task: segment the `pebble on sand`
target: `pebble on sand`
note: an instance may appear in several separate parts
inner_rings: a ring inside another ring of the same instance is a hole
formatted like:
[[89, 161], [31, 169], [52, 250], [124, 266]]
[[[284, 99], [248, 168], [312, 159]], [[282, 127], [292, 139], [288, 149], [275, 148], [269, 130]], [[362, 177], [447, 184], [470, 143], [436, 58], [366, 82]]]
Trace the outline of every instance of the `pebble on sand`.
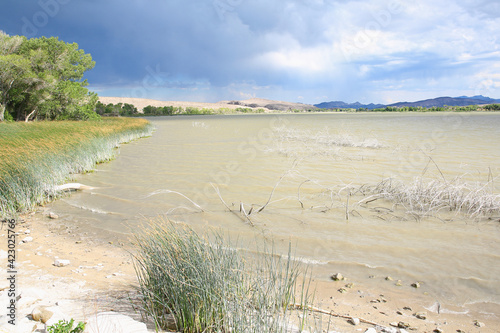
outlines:
[[345, 280], [345, 277], [340, 273], [336, 273], [331, 276], [332, 280], [337, 281], [341, 281]]
[[67, 266], [71, 263], [70, 262], [69, 260], [61, 259], [57, 259], [55, 260], [53, 265], [57, 267], [62, 267]]

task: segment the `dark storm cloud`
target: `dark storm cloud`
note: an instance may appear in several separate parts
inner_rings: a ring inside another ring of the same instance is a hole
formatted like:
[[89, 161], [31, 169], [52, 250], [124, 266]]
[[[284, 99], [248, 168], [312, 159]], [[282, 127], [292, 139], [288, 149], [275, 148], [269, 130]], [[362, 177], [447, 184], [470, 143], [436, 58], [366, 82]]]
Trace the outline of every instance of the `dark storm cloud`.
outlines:
[[[358, 95], [381, 98], [391, 91], [380, 91], [380, 81], [387, 82], [386, 87], [399, 86], [405, 80], [412, 83], [402, 88], [406, 91], [427, 86], [429, 81], [438, 82], [461, 95], [487, 79], [495, 88], [499, 80], [499, 69], [494, 60], [500, 50], [496, 35], [500, 28], [497, 1], [467, 0], [443, 3], [429, 0], [414, 2], [393, 0], [343, 1], [299, 0], [276, 1], [252, 0], [151, 0], [147, 1], [89, 0], [3, 0], [0, 6], [0, 29], [10, 34], [24, 34], [30, 37], [56, 36], [67, 42], [75, 42], [93, 57], [98, 65], [86, 76], [93, 87], [102, 94], [130, 94], [131, 88], [146, 90], [156, 98], [181, 97], [202, 100], [256, 95], [260, 97], [295, 100], [302, 95], [309, 103], [332, 99], [356, 100]], [[448, 80], [463, 75], [462, 82]]]

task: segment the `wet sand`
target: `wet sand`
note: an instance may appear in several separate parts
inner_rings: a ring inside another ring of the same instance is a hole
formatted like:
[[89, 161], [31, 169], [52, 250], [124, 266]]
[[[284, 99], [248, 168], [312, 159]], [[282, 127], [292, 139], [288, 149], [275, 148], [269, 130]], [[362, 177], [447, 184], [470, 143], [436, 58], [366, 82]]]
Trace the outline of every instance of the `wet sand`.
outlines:
[[[62, 319], [88, 320], [100, 312], [113, 311], [125, 314], [141, 322], [141, 317], [137, 310], [136, 278], [131, 253], [133, 246], [127, 237], [117, 237], [98, 230], [82, 230], [72, 225], [70, 216], [62, 216], [52, 220], [47, 209], [42, 208], [36, 213], [19, 218], [17, 228], [18, 236], [17, 251], [18, 275], [17, 292], [22, 295], [18, 303], [18, 325], [15, 330], [5, 324], [6, 317], [2, 314], [0, 332], [29, 332], [37, 325], [27, 317], [36, 305], [49, 306], [54, 313], [48, 325]], [[326, 312], [332, 312], [332, 316], [315, 312], [309, 315], [318, 317], [317, 322], [321, 332], [364, 332], [370, 328], [382, 330], [374, 324], [387, 327], [401, 322], [409, 324], [408, 332], [432, 332], [438, 327], [444, 332], [497, 332], [500, 326], [499, 309], [487, 309], [480, 307], [463, 314], [463, 309], [444, 304], [430, 308], [423, 308], [433, 300], [422, 288], [412, 288], [409, 281], [403, 281], [403, 286], [397, 286], [397, 281], [387, 280], [379, 275], [371, 278], [380, 280], [378, 288], [370, 288], [354, 280], [334, 281], [330, 279], [313, 280], [311, 285], [315, 290], [315, 307]], [[56, 268], [53, 264], [57, 258], [71, 261], [68, 266]], [[5, 228], [0, 232], [2, 245], [1, 249], [5, 251], [7, 242]], [[0, 284], [2, 300], [6, 301], [5, 281]], [[349, 323], [348, 317], [360, 318], [361, 322], [358, 326]], [[25, 243], [19, 242], [26, 237], [33, 237], [32, 241]], [[417, 313], [425, 314], [426, 319], [416, 318]], [[43, 324], [38, 324], [36, 332], [42, 332]], [[154, 331], [154, 326], [148, 322], [149, 331]], [[474, 321], [480, 322], [485, 325], [479, 328]]]

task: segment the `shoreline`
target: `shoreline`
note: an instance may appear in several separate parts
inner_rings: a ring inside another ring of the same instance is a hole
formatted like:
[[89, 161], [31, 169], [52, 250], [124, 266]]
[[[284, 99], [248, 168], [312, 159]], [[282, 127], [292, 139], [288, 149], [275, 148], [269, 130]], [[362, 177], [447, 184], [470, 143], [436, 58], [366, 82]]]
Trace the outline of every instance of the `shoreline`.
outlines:
[[[91, 320], [97, 313], [113, 311], [141, 321], [141, 316], [136, 307], [138, 294], [133, 291], [137, 282], [130, 251], [134, 250], [131, 243], [121, 239], [110, 241], [96, 230], [85, 230], [70, 224], [72, 216], [64, 216], [53, 219], [49, 217], [50, 209], [41, 207], [38, 211], [19, 218], [17, 251], [18, 275], [18, 291], [22, 296], [18, 304], [17, 321], [21, 327], [31, 330], [37, 323], [27, 318], [36, 305], [45, 305], [55, 314], [47, 324], [51, 324], [63, 318], [67, 320], [74, 318], [76, 322]], [[495, 332], [500, 325], [500, 317], [479, 307], [463, 314], [463, 308], [442, 304], [439, 313], [437, 304], [434, 308], [424, 308], [432, 298], [418, 289], [397, 287], [394, 281], [385, 281], [375, 288], [347, 278], [344, 282], [321, 278], [312, 278], [310, 290], [315, 290], [313, 306], [339, 316], [321, 315], [321, 329], [334, 332], [363, 332], [376, 326], [364, 323], [354, 326], [345, 317], [361, 318], [367, 321], [388, 327], [399, 322], [408, 323], [410, 332], [432, 332], [438, 327], [444, 332]], [[68, 266], [56, 268], [53, 264], [57, 258], [71, 261]], [[0, 249], [5, 250], [7, 242], [4, 229], [0, 234], [3, 243]], [[28, 235], [34, 239], [26, 243], [19, 242]], [[414, 314], [425, 314], [426, 319], [419, 319]], [[151, 333], [155, 331], [150, 322], [147, 327]], [[0, 329], [0, 332], [19, 332], [15, 330]], [[4, 324], [5, 314], [1, 314], [0, 324]], [[484, 327], [477, 327], [476, 321], [482, 323]], [[36, 327], [40, 329], [44, 326], [39, 323]], [[4, 288], [1, 293], [4, 298]]]

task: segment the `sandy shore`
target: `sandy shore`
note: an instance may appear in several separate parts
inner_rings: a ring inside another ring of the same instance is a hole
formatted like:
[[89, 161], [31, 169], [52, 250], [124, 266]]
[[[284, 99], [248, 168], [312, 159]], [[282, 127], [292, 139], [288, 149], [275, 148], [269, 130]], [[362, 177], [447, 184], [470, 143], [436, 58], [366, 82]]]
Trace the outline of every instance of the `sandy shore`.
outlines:
[[[82, 230], [72, 225], [70, 216], [61, 216], [52, 220], [47, 209], [42, 208], [36, 213], [19, 218], [16, 230], [18, 232], [17, 257], [18, 268], [16, 292], [22, 296], [18, 303], [16, 328], [7, 324], [5, 313], [0, 314], [0, 332], [44, 332], [44, 325], [30, 320], [28, 316], [37, 305], [44, 305], [54, 313], [48, 324], [56, 322], [62, 318], [89, 321], [99, 313], [112, 311], [126, 315], [140, 321], [142, 317], [136, 310], [137, 295], [134, 290], [137, 283], [130, 253], [134, 247], [125, 238], [117, 239], [101, 233], [97, 230]], [[406, 286], [396, 286], [396, 281], [389, 281], [382, 277], [374, 277], [380, 280], [380, 287], [375, 290], [348, 278], [344, 281], [313, 280], [312, 285], [316, 290], [315, 304], [318, 308], [344, 317], [321, 315], [321, 332], [364, 332], [371, 328], [383, 331], [372, 324], [388, 327], [401, 322], [409, 324], [408, 332], [432, 332], [438, 327], [444, 332], [497, 332], [500, 325], [499, 315], [481, 308], [465, 313], [460, 313], [463, 309], [442, 305], [439, 314], [437, 305], [433, 308], [423, 308], [431, 299], [423, 290]], [[5, 278], [0, 284], [2, 300], [2, 313], [6, 311], [8, 285]], [[5, 251], [7, 242], [6, 227], [0, 232], [1, 250]], [[63, 267], [53, 266], [55, 259], [69, 260], [70, 264]], [[360, 325], [351, 325], [346, 317], [362, 318]], [[425, 314], [425, 319], [416, 318], [417, 313]], [[154, 327], [148, 322], [148, 330], [154, 333]], [[27, 237], [31, 237], [27, 243], [20, 243]], [[484, 326], [478, 327], [474, 321], [481, 322]]]

